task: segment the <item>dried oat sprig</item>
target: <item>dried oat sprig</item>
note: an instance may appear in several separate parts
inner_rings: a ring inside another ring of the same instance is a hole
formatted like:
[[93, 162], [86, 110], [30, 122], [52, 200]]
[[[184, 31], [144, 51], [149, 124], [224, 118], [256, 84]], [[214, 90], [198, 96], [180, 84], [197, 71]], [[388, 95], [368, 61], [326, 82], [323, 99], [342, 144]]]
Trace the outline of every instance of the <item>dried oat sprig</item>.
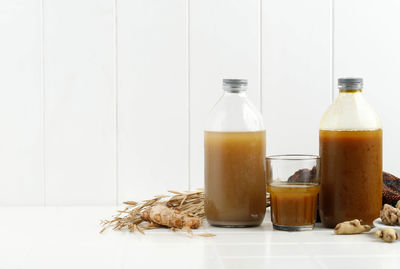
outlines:
[[178, 210], [182, 213], [193, 217], [197, 217], [203, 220], [205, 219], [204, 204], [204, 193], [203, 188], [196, 191], [186, 192], [182, 192], [184, 193], [173, 191], [168, 192], [176, 194], [170, 198], [167, 202], [167, 206]]
[[113, 216], [111, 220], [102, 220], [101, 223], [104, 227], [101, 231], [102, 232], [111, 227], [115, 230], [121, 230], [126, 227], [130, 232], [134, 232], [136, 230], [140, 232], [144, 229], [153, 228], [155, 225], [151, 223], [147, 226], [141, 225], [143, 221], [141, 217], [141, 212], [155, 205], [155, 204], [159, 204], [163, 203], [162, 200], [166, 196], [157, 196], [152, 199], [146, 200], [139, 203], [133, 201], [123, 202], [127, 206], [123, 210], [119, 210], [117, 214]]

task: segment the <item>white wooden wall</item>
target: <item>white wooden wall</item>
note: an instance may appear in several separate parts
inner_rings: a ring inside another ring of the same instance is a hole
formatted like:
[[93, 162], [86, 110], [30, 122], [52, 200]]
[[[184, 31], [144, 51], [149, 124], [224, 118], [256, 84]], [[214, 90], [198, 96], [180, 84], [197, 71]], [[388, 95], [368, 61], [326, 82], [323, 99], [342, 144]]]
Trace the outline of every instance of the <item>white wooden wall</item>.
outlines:
[[120, 203], [125, 200], [141, 199], [173, 189], [181, 190], [203, 186], [203, 125], [206, 114], [221, 94], [221, 78], [249, 78], [249, 96], [264, 115], [267, 132], [267, 153], [318, 153], [318, 121], [336, 93], [336, 78], [342, 76], [362, 76], [365, 80], [365, 94], [381, 116], [384, 126], [384, 170], [400, 175], [399, 103], [400, 47], [400, 2], [395, 0], [104, 0], [1, 0], [0, 8], [0, 205], [96, 205]]

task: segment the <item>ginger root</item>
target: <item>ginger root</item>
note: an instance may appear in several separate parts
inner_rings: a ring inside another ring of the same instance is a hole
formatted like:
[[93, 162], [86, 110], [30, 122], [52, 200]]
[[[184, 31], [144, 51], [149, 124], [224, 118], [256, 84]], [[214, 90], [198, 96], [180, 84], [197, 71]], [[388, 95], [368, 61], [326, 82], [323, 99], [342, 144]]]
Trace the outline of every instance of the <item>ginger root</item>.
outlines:
[[335, 228], [334, 229], [334, 233], [339, 235], [342, 234], [359, 234], [365, 232], [367, 232], [371, 230], [371, 227], [368, 225], [362, 225], [358, 219], [355, 219], [351, 221], [348, 221], [337, 224]]
[[399, 237], [398, 233], [393, 229], [391, 228], [386, 228], [382, 230], [378, 230], [375, 232], [375, 236], [378, 238], [380, 238], [386, 242], [391, 243], [400, 238]]
[[380, 217], [383, 223], [387, 225], [400, 225], [400, 201], [398, 202], [397, 203], [396, 208], [388, 204], [385, 204], [383, 208], [380, 212]]
[[183, 214], [178, 211], [168, 207], [165, 205], [160, 204], [153, 207], [141, 213], [141, 218], [146, 221], [173, 228], [184, 229], [196, 229], [200, 227], [202, 222], [200, 218], [196, 217], [191, 217]]

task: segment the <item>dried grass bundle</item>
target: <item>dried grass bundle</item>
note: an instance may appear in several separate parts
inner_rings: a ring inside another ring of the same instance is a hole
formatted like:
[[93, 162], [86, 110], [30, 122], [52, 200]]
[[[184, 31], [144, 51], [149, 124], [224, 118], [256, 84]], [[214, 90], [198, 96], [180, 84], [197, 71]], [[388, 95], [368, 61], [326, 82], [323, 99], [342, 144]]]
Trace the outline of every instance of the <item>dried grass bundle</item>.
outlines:
[[[153, 199], [145, 200], [141, 202], [129, 201], [123, 202], [126, 206], [124, 210], [120, 210], [117, 215], [113, 216], [111, 220], [102, 220], [101, 223], [104, 226], [100, 233], [111, 227], [115, 230], [127, 229], [131, 232], [137, 231], [144, 234], [143, 230], [156, 228], [161, 226], [155, 223], [145, 221], [142, 216], [144, 212], [149, 210], [157, 205], [164, 205], [175, 210], [184, 215], [190, 217], [196, 217], [201, 220], [205, 220], [204, 203], [204, 193], [203, 189], [200, 189], [196, 191], [176, 192], [178, 191], [169, 191], [170, 195], [156, 195]], [[268, 192], [267, 195], [267, 208], [269, 205], [270, 201]], [[171, 230], [177, 230], [176, 228]]]

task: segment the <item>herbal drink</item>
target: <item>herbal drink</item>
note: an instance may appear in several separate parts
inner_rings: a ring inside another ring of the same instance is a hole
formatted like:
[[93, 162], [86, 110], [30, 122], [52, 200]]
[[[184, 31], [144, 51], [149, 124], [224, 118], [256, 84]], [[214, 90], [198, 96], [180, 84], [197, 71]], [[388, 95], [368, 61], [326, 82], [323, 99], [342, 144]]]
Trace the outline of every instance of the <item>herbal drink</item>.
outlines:
[[319, 184], [273, 184], [267, 186], [267, 190], [270, 194], [271, 200], [271, 219], [274, 225], [283, 226], [301, 226], [314, 225], [316, 218], [316, 210], [317, 198], [320, 188]]
[[205, 211], [208, 222], [213, 225], [222, 226], [255, 226], [261, 224], [265, 215], [266, 205], [265, 156], [265, 131], [243, 132], [214, 132], [206, 131], [204, 135], [205, 155]]
[[371, 225], [374, 219], [378, 217], [382, 204], [382, 129], [375, 130], [355, 131], [340, 131], [320, 130], [321, 183], [320, 205], [319, 203], [321, 219], [325, 227], [333, 228], [338, 223], [354, 219], [361, 219], [363, 223]]

